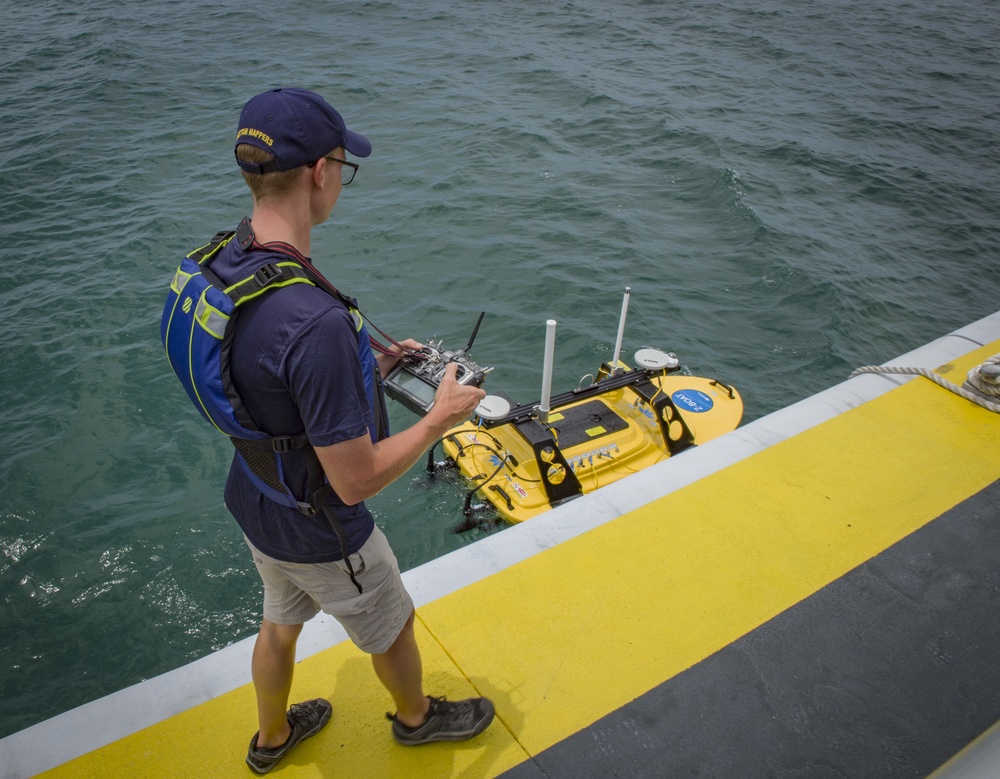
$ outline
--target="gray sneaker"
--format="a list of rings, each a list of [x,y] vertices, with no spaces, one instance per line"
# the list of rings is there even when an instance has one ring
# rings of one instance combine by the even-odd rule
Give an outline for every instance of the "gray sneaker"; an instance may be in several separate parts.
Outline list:
[[[395,740],[401,745],[417,745],[439,741],[458,741],[472,738],[485,730],[494,718],[494,707],[491,701],[485,698],[477,698],[454,702],[447,701],[444,697],[437,698],[429,696],[430,705],[426,720],[423,725],[413,728],[404,725],[393,715],[387,713],[387,718],[393,722],[392,730]]]
[[[292,705],[287,715],[292,731],[286,743],[279,747],[272,749],[260,748],[256,745],[259,733],[254,735],[250,743],[246,759],[248,766],[258,774],[267,773],[299,742],[318,733],[330,719],[332,712],[332,705],[324,699],[316,699]]]

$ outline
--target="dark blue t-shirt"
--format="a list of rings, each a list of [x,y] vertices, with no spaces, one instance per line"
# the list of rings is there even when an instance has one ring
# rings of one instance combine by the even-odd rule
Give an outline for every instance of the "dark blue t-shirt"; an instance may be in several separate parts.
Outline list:
[[[377,402],[374,372],[378,370],[366,329],[342,301],[317,286],[298,283],[269,292],[241,305],[230,350],[230,374],[235,388],[259,429],[273,436],[298,435],[305,432],[312,446],[327,446],[367,435],[377,440],[373,404]],[[225,503],[253,545],[272,558],[308,564],[342,559],[340,542],[323,510],[311,516],[268,499],[254,485],[235,456],[225,488]],[[288,245],[252,246],[244,252],[233,239],[211,263],[211,269],[228,285],[247,277],[266,262],[292,259],[309,267],[308,261]],[[346,530],[348,554],[356,553],[369,537],[375,524],[364,503],[348,507],[333,493],[326,500]],[[308,497],[307,452],[299,450],[279,455],[287,484],[298,498]]]

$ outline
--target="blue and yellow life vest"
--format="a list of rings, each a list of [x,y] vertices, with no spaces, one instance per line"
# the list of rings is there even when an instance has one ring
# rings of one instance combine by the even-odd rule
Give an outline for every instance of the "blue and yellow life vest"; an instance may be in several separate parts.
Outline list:
[[[304,267],[291,259],[267,262],[236,284],[226,285],[210,268],[211,262],[235,236],[245,250],[254,242],[248,220],[244,220],[237,231],[218,232],[208,244],[187,254],[176,271],[168,293],[161,321],[161,336],[170,366],[201,415],[234,444],[241,465],[259,491],[275,502],[311,516],[326,507],[322,497],[331,489],[305,433],[292,436],[272,436],[256,428],[229,375],[229,350],[240,306],[262,295],[290,285],[304,283],[319,287],[342,301],[354,316],[360,336],[362,322],[355,303],[327,283],[318,283]],[[296,496],[285,481],[280,453],[297,449],[307,450],[309,494]],[[385,433],[385,413],[376,369],[373,377],[374,409],[380,439]],[[350,568],[342,525],[330,510],[326,512],[341,542],[344,558]]]

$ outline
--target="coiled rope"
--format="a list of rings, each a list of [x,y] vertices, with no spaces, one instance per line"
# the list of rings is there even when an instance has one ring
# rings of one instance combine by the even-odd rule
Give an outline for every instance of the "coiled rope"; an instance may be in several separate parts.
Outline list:
[[[982,407],[994,412],[1000,413],[1000,353],[969,371],[966,381],[961,387],[928,369],[878,366],[868,366],[860,367],[853,371],[850,378],[864,373],[910,375],[918,375],[923,376],[954,393]]]

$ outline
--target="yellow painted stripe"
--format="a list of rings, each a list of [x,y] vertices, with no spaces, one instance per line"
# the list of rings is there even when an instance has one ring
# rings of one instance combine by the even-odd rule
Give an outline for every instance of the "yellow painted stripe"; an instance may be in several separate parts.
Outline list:
[[[369,658],[347,642],[308,658],[297,665],[292,693],[293,701],[325,696],[335,707],[331,722],[319,733],[299,746],[268,775],[286,779],[324,779],[330,777],[369,777],[409,779],[416,777],[492,777],[523,761],[526,757],[504,727],[495,725],[472,741],[460,744],[433,744],[411,749],[394,744],[384,713],[394,708],[390,697],[377,682]],[[164,777],[208,779],[245,779],[254,775],[243,761],[251,737],[257,729],[255,700],[252,687],[248,685],[40,775],[46,779],[153,779]],[[423,658],[428,690],[456,700],[478,694],[459,669],[418,623],[417,635]]]
[[[983,410],[922,378],[626,515],[419,609],[418,631],[429,691],[459,698],[479,693],[495,699],[499,721],[473,742],[406,749],[393,744],[381,712],[392,708],[366,657],[345,643],[303,661],[297,668],[293,698],[328,697],[334,704],[334,719],[322,733],[298,747],[274,775],[288,778],[340,776],[490,778],[565,738],[720,649],[873,556],[1000,477],[1000,415]],[[251,774],[241,760],[255,725],[252,687],[246,686],[46,773],[44,777],[245,777]],[[965,358],[948,377],[954,378],[1000,350],[1000,341]]]

